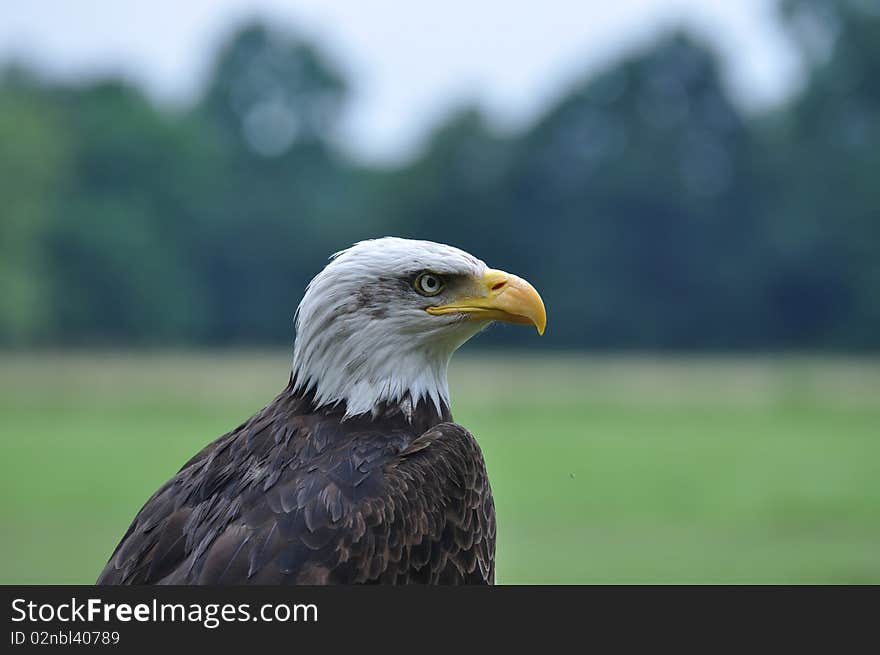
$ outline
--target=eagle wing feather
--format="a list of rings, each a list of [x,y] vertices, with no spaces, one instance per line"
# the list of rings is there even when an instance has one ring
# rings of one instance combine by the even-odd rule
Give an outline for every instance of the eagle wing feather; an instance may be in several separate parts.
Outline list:
[[[455,423],[440,423],[415,436],[403,428],[381,429],[380,424],[354,424],[312,414],[300,415],[279,399],[248,422],[206,447],[151,497],[135,518],[98,579],[98,584],[303,584],[358,583],[409,584],[493,583],[494,579],[495,512],[481,450],[469,431]]]

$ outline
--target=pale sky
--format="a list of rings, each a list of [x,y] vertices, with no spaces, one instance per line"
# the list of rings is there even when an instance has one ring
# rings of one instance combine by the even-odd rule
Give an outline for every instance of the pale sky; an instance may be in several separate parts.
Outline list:
[[[217,45],[245,18],[262,17],[278,27],[293,26],[317,40],[355,84],[346,124],[346,141],[358,156],[389,161],[410,154],[426,131],[455,106],[473,97],[503,126],[516,127],[529,121],[573,80],[598,69],[674,25],[687,25],[725,56],[727,84],[745,108],[759,108],[779,101],[799,85],[801,73],[793,49],[775,24],[772,0],[470,0],[417,1],[385,0],[33,0],[17,2],[0,0],[0,60],[23,59],[54,78],[89,78],[108,73],[121,73],[145,87],[158,102],[187,103],[197,94]]]

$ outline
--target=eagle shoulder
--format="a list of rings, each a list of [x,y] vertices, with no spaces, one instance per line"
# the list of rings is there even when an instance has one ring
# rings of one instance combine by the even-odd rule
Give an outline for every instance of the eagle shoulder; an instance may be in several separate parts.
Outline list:
[[[473,436],[459,424],[441,422],[416,436],[404,428],[343,422],[277,410],[260,414],[204,449],[153,495],[135,518],[98,580],[99,584],[171,584],[492,583],[494,579],[495,512],[482,453]]]

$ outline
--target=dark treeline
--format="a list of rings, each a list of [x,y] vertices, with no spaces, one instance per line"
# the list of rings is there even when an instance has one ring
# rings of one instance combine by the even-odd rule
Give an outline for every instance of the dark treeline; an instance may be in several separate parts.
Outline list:
[[[463,107],[432,133],[414,161],[393,168],[358,165],[339,146],[339,123],[348,99],[347,79],[308,40],[255,25],[246,26],[218,53],[210,79],[197,104],[182,112],[156,107],[141,91],[117,79],[73,87],[41,80],[19,67],[6,67],[0,82],[0,345],[281,343],[290,339],[292,314],[305,284],[331,253],[359,239],[392,234],[449,242],[529,279],[542,291],[551,318],[546,338],[559,347],[678,349],[808,348],[877,349],[880,341],[880,13],[867,1],[789,0],[780,7],[779,20],[799,45],[807,74],[803,89],[783,107],[758,115],[745,114],[728,99],[713,52],[685,34],[674,34],[569,88],[530,126],[517,133],[498,133],[477,108]],[[520,331],[503,330],[502,339],[520,339]]]

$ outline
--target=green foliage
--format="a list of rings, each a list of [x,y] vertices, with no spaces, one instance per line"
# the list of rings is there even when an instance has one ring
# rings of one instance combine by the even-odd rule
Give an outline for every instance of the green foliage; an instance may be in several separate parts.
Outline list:
[[[880,18],[870,3],[786,0],[779,17],[802,51],[807,84],[787,105],[761,115],[746,115],[728,99],[712,51],[686,35],[672,34],[569,89],[528,128],[501,135],[478,109],[461,107],[430,135],[421,153],[407,164],[388,169],[354,163],[339,147],[349,84],[321,50],[299,37],[247,24],[220,50],[201,99],[183,112],[156,107],[138,91],[114,79],[72,88],[38,81],[11,69],[0,80],[0,344],[280,343],[288,340],[299,293],[329,254],[363,238],[394,234],[450,242],[533,281],[545,297],[550,316],[549,344],[558,346],[691,349],[792,348],[876,349],[880,344]],[[524,340],[523,331],[502,330],[494,341]]]
[[[778,250],[767,279],[770,297],[783,338],[803,344],[826,342],[876,348],[880,331],[880,128],[880,14],[875,3],[852,0],[837,3],[806,0],[787,1],[787,15],[808,60],[813,62],[805,92],[775,125],[775,166],[767,175],[777,185],[766,206],[775,217],[773,244]],[[780,174],[781,169],[791,172],[785,181]],[[802,192],[783,193],[786,188]]]
[[[52,218],[57,192],[68,174],[69,162],[69,143],[59,115],[41,96],[30,80],[22,72],[13,70],[0,77],[0,178],[0,343],[18,343],[43,336],[53,318],[48,286],[49,282],[45,252],[41,246]]]

